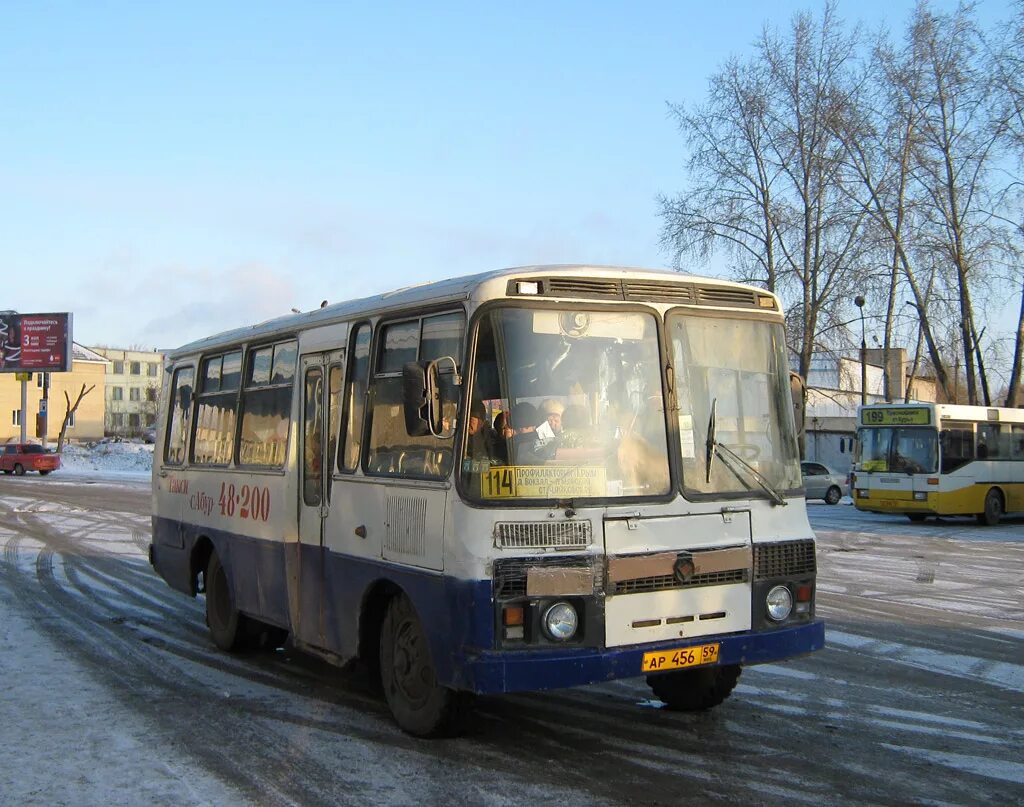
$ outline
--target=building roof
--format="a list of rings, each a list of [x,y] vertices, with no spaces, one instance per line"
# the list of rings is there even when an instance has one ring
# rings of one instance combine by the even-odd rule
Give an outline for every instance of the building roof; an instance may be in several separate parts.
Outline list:
[[[108,360],[94,351],[73,341],[72,352],[72,360],[77,361],[98,362],[107,363]]]

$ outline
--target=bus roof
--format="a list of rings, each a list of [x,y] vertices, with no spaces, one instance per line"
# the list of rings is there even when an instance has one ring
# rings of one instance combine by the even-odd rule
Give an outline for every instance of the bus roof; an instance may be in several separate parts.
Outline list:
[[[288,314],[249,326],[229,330],[185,344],[168,352],[168,359],[174,359],[229,345],[294,333],[316,326],[322,326],[418,305],[422,307],[452,301],[467,300],[479,295],[488,299],[504,295],[506,282],[513,278],[526,280],[553,276],[571,278],[591,278],[597,280],[621,279],[688,284],[698,283],[704,287],[750,290],[754,287],[731,281],[686,274],[671,270],[573,264],[569,265],[542,265],[515,267],[419,284],[368,297],[331,304],[306,312]],[[758,288],[757,293],[775,299],[774,312],[779,312],[778,300],[767,291]],[[590,302],[601,302],[597,297],[591,297]]]

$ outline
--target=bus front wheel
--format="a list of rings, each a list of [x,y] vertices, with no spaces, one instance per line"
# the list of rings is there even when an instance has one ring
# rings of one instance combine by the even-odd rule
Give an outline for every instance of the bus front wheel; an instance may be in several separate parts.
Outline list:
[[[709,667],[678,671],[648,676],[647,681],[653,692],[666,706],[670,711],[699,711],[712,708],[722,703],[732,692],[741,674],[741,665],[726,665],[718,667]]]
[[[437,683],[426,636],[411,601],[402,593],[389,601],[381,629],[380,648],[380,667],[381,681],[387,702],[399,727],[411,735],[422,737],[456,736],[465,729],[472,703],[472,694],[446,688]]]
[[[977,515],[978,522],[985,526],[994,526],[998,524],[1003,513],[1003,501],[1001,493],[995,489],[990,489],[986,496],[984,504],[984,511]]]

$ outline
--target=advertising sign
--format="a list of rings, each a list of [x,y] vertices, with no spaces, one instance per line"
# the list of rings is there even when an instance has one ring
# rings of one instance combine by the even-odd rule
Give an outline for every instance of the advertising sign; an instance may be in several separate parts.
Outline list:
[[[71,313],[21,314],[9,312],[0,314],[0,372],[28,372],[37,371],[60,372],[70,371],[72,360],[72,317]]]

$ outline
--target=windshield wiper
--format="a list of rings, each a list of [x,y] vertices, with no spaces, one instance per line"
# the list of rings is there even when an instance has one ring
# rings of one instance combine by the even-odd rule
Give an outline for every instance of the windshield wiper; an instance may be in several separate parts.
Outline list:
[[[717,397],[712,402],[710,415],[707,428],[706,451],[706,484],[710,484],[710,478],[714,459],[716,455],[716,451],[717,443],[715,438],[716,426]]]
[[[762,474],[728,446],[716,440],[717,398],[712,401],[710,415],[707,428],[706,451],[706,484],[710,484],[710,479],[713,462],[719,449],[727,453],[723,457],[723,459],[740,481],[744,481],[741,475],[737,473],[731,462],[724,460],[725,456],[731,456],[745,468],[757,483],[770,497],[775,505],[786,506],[788,503],[780,493],[766,480]],[[745,483],[750,490],[750,485]]]
[[[774,504],[782,506],[789,505],[785,499],[767,480],[764,476],[738,454],[727,445],[716,441],[715,446],[722,452],[723,460],[731,467],[732,463],[725,458],[731,457],[746,469],[757,483],[759,487],[769,495]],[[737,478],[742,478],[737,474]]]

